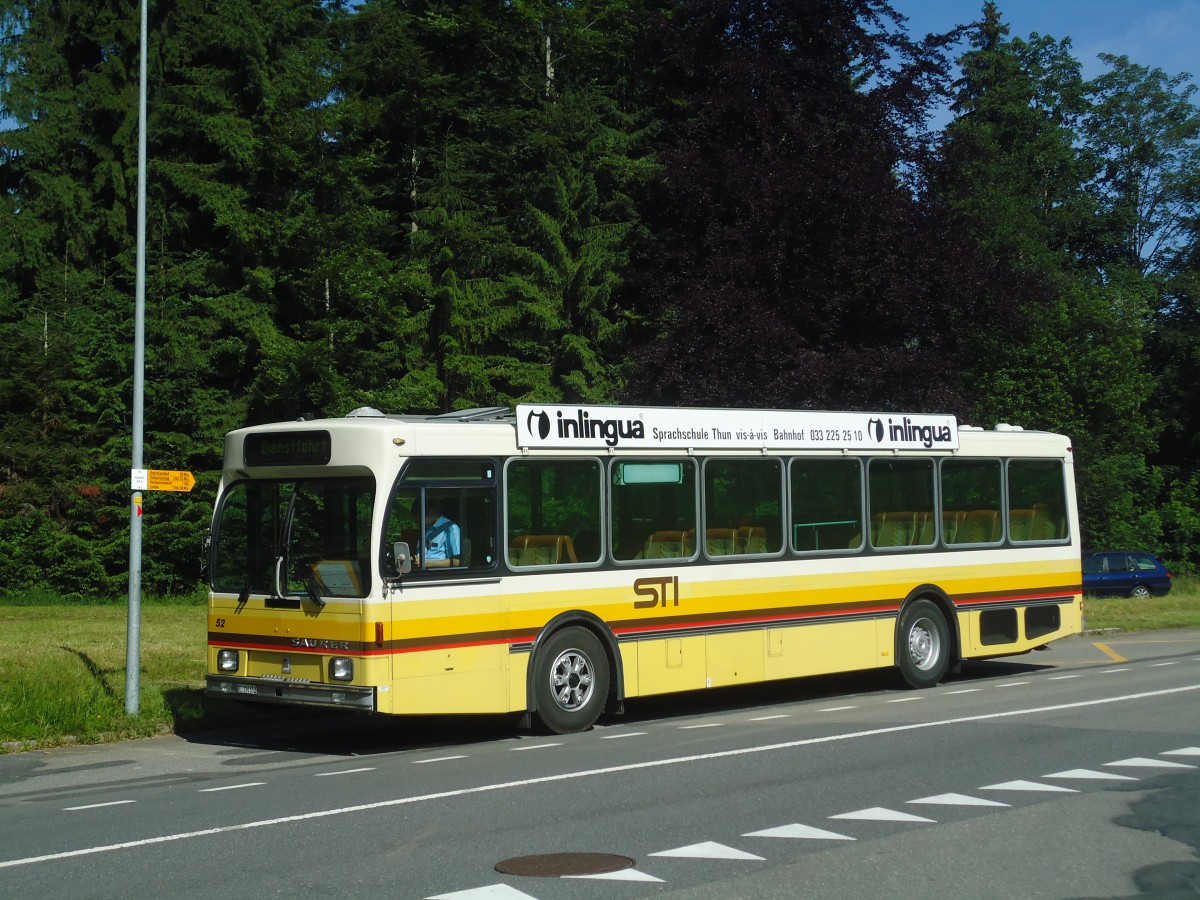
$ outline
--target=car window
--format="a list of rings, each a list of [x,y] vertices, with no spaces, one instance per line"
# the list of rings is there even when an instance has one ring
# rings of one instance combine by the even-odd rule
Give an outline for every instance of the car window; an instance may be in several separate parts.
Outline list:
[[[1085,574],[1100,574],[1104,571],[1103,560],[1101,557],[1087,557],[1082,560],[1082,572]]]
[[[1137,557],[1135,560],[1137,568],[1144,571],[1152,571],[1158,569],[1158,564],[1156,559],[1152,557]]]

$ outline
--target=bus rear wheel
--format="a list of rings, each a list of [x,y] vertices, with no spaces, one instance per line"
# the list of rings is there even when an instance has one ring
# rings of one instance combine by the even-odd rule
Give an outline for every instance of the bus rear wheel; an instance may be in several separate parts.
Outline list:
[[[536,701],[538,718],[550,732],[562,734],[584,731],[592,726],[604,708],[608,692],[609,680],[608,660],[600,641],[589,631],[580,627],[569,627],[552,634],[539,649],[534,671]]]
[[[948,670],[950,649],[948,628],[944,615],[938,606],[929,600],[921,599],[913,602],[906,607],[899,620],[896,652],[899,671],[905,683],[914,688],[930,687],[939,683]]]

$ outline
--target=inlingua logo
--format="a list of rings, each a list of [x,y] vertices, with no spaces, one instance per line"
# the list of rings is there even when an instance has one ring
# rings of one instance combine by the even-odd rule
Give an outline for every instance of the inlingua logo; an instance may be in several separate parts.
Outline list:
[[[587,410],[577,408],[573,417],[569,417],[560,410],[555,413],[554,431],[557,439],[585,441],[591,439],[601,440],[608,447],[615,447],[621,439],[641,439],[645,437],[644,423],[640,419],[594,418]],[[527,417],[527,426],[531,434],[535,434],[543,441],[550,436],[552,428],[551,419],[545,411],[532,410]]]
[[[528,428],[531,434],[536,434],[540,439],[544,440],[550,435],[550,420],[548,415],[543,411],[531,411],[528,416],[527,423]]]
[[[900,443],[920,442],[924,448],[929,449],[936,443],[953,443],[953,434],[951,428],[946,425],[916,425],[907,415],[899,423],[889,418],[887,428],[888,438],[892,441]]]

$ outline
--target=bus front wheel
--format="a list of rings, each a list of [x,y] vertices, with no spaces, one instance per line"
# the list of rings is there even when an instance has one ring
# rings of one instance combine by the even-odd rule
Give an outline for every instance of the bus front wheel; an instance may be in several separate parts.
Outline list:
[[[925,688],[938,684],[947,672],[949,665],[949,632],[945,618],[939,607],[929,600],[921,599],[913,602],[906,607],[899,620],[896,652],[899,671],[905,683],[914,688]]]
[[[589,631],[580,627],[569,627],[552,634],[539,649],[534,674],[538,717],[547,729],[556,734],[579,732],[590,728],[598,718],[604,707],[608,693],[609,677],[607,656],[599,640]]]

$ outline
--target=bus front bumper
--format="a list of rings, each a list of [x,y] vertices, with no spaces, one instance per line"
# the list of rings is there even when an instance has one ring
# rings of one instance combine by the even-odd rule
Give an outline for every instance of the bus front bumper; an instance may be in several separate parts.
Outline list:
[[[357,686],[303,683],[257,678],[244,678],[216,675],[207,675],[206,695],[257,702],[353,709],[366,712],[376,712],[375,688]]]

